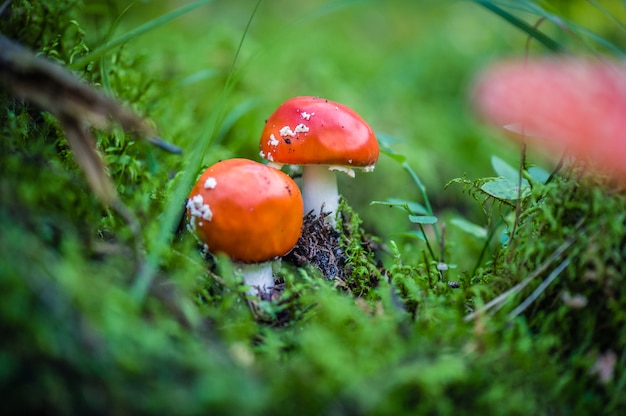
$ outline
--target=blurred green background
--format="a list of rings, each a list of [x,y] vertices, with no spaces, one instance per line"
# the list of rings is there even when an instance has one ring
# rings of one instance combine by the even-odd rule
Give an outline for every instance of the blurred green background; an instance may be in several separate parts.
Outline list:
[[[96,134],[121,198],[141,222],[149,260],[132,253],[133,238],[122,218],[97,204],[52,117],[6,96],[2,175],[0,291],[6,296],[0,304],[0,385],[13,403],[70,414],[85,410],[124,414],[173,412],[200,414],[211,408],[222,414],[294,414],[307,408],[310,414],[380,414],[395,409],[434,414],[568,414],[581,403],[600,410],[609,396],[620,406],[625,379],[600,387],[588,372],[597,354],[594,343],[579,346],[577,337],[529,328],[523,316],[513,322],[497,314],[491,320],[463,321],[468,311],[516,282],[498,280],[470,282],[482,241],[446,227],[446,261],[460,265],[445,278],[469,281],[454,290],[441,280],[434,282],[422,266],[423,243],[396,235],[414,227],[403,211],[369,203],[393,197],[423,202],[414,182],[396,160],[382,154],[375,172],[341,179],[340,189],[372,235],[401,242],[401,250],[413,254],[389,260],[388,275],[376,282],[367,300],[339,289],[303,270],[282,271],[289,293],[286,322],[258,322],[239,292],[228,264],[220,264],[223,279],[216,282],[190,240],[171,239],[163,209],[174,205],[180,218],[185,192],[180,173],[196,168],[189,162],[198,156],[203,166],[234,155],[258,160],[258,142],[265,118],[285,99],[299,95],[317,95],[348,105],[360,113],[395,152],[404,156],[426,186],[436,215],[444,219],[460,216],[481,225],[487,220],[478,203],[458,187],[442,188],[451,178],[495,176],[490,160],[495,155],[516,166],[520,150],[475,118],[469,98],[474,77],[486,65],[500,57],[545,54],[547,49],[508,22],[475,1],[212,1],[137,37],[134,30],[192,2],[170,1],[66,0],[48,8],[27,0],[15,1],[17,11],[43,19],[11,30],[14,38],[69,66],[113,39],[129,39],[74,71],[149,118],[163,138],[185,149],[184,156],[167,155],[117,131]],[[543,15],[531,8],[539,4],[564,20],[594,30],[604,42],[559,29],[555,21],[541,23],[542,30],[573,52],[591,54],[623,43],[624,2],[560,1],[532,2],[520,0],[496,2],[532,27]],[[157,257],[154,278],[145,298],[138,301],[131,291],[147,262]],[[550,242],[530,241],[529,248],[562,244],[560,234]],[[546,160],[531,151],[529,161],[550,168]],[[561,307],[553,323],[566,312],[575,326],[581,321]]]
[[[482,226],[486,220],[479,206],[456,186],[443,190],[449,180],[466,175],[469,179],[495,175],[489,161],[495,155],[516,166],[520,154],[516,145],[497,138],[499,133],[479,125],[469,101],[473,79],[481,68],[502,57],[544,53],[548,50],[493,12],[473,1],[264,1],[214,1],[124,44],[124,54],[136,57],[154,80],[148,92],[150,115],[166,139],[183,147],[188,154],[198,150],[198,138],[213,140],[209,151],[204,157],[204,166],[226,157],[239,156],[258,160],[258,140],[266,117],[283,101],[296,95],[315,95],[343,103],[357,110],[382,138],[391,138],[393,151],[403,154],[425,184],[436,215],[449,217],[459,215]],[[398,163],[383,154],[373,174],[358,174],[354,181],[340,175],[340,191],[361,216],[366,229],[377,236],[402,240],[397,234],[412,228],[401,210],[369,205],[370,201],[391,198],[421,201],[415,184]],[[93,17],[93,27],[87,27],[86,34],[101,39],[121,36],[146,22],[188,3],[177,1],[142,1],[130,3],[120,1],[87,3],[85,12]],[[585,1],[545,2],[547,9],[593,29],[609,39],[621,30],[600,9]],[[448,227],[449,241],[459,241],[454,260],[469,268],[479,247],[475,239],[464,240],[453,227]],[[502,2],[519,12],[516,16],[534,26],[540,17],[523,11],[531,2]],[[547,21],[540,28],[563,43],[576,44],[573,38]],[[608,4],[618,19],[623,10],[618,0]],[[530,152],[529,161],[550,168],[541,157]],[[210,134],[206,121],[217,115],[215,134]],[[233,70],[232,87],[224,92],[226,79]],[[112,33],[108,17],[119,16]]]
[[[165,138],[181,146],[189,153],[194,152],[194,139],[202,134],[203,122],[218,110],[226,77],[231,70],[239,43],[244,40],[235,66],[233,90],[228,92],[221,126],[213,141],[215,145],[205,157],[205,164],[234,155],[258,159],[258,142],[265,118],[285,99],[299,95],[315,95],[343,103],[353,108],[366,119],[377,133],[398,140],[391,147],[405,156],[427,187],[436,211],[452,209],[467,214],[477,223],[483,221],[479,208],[456,189],[444,191],[443,186],[451,179],[466,174],[471,178],[494,175],[489,162],[493,154],[515,163],[518,153],[514,145],[494,140],[494,134],[477,123],[468,100],[468,92],[476,72],[494,58],[523,54],[526,37],[494,14],[472,2],[464,1],[310,1],[304,2],[262,1],[246,33],[246,27],[257,5],[256,1],[215,1],[129,42],[124,48],[127,53],[140,57],[158,84],[164,78],[171,81],[171,89],[154,92],[155,108],[151,115]],[[360,214],[369,230],[384,237],[406,229],[409,225],[403,212],[369,205],[370,201],[393,197],[419,201],[416,187],[397,162],[382,154],[373,174],[358,174],[356,180],[340,177],[340,190]],[[114,37],[180,6],[183,2],[151,1],[134,3],[121,17]],[[115,6],[121,15],[126,3],[120,2]]]

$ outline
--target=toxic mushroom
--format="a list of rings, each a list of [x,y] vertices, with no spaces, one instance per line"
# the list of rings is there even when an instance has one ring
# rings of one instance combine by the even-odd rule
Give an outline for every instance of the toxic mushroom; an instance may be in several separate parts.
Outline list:
[[[549,157],[560,156],[564,150],[578,158],[591,161],[595,170],[626,180],[626,71],[626,67],[622,62],[605,60],[590,60],[578,58],[542,58],[509,60],[495,63],[482,72],[476,82],[472,97],[475,108],[486,121],[497,126],[505,126],[510,131],[517,133],[514,137],[543,150]]]
[[[317,214],[323,210],[332,214],[328,217],[333,224],[339,201],[335,171],[341,171],[353,178],[355,174],[353,169],[360,169],[366,172],[373,171],[379,155],[379,146],[372,129],[356,112],[347,106],[318,97],[300,96],[285,101],[268,119],[262,133],[260,145],[260,155],[269,161],[271,166],[279,168],[284,164],[303,165],[302,174],[302,190],[305,214],[313,211]]]
[[[261,294],[275,285],[270,260],[288,253],[294,246],[300,236],[303,220],[303,204],[301,194],[295,182],[285,173],[257,162],[245,159],[230,159],[216,163],[205,170],[191,191],[186,205],[187,211],[188,227],[211,253],[224,253],[234,261],[242,272],[245,284],[251,287],[250,294]]]

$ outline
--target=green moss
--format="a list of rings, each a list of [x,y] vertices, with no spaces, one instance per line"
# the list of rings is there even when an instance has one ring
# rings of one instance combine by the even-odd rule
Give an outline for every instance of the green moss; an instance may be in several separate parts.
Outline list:
[[[381,272],[382,264],[375,256],[376,250],[380,245],[380,240],[373,236],[366,234],[362,227],[362,222],[357,213],[342,200],[339,207],[340,212],[338,216],[337,227],[340,231],[339,247],[344,258],[343,263],[344,272],[340,274],[344,277],[342,284],[353,296],[361,298],[368,299],[382,277]]]
[[[0,384],[4,396],[0,408],[16,413],[273,414],[529,414],[620,413],[626,406],[621,392],[626,382],[623,353],[625,320],[623,286],[625,197],[608,182],[568,172],[539,187],[524,199],[518,224],[506,244],[492,242],[475,274],[459,270],[459,288],[447,281],[453,272],[443,272],[420,240],[390,240],[371,234],[357,207],[341,206],[339,246],[345,258],[343,278],[329,281],[311,267],[283,263],[275,268],[282,290],[278,299],[248,303],[229,260],[218,258],[210,269],[190,239],[163,228],[163,211],[171,202],[182,216],[183,201],[168,201],[181,190],[180,176],[188,169],[185,157],[167,155],[120,131],[96,131],[98,146],[121,198],[141,222],[145,246],[137,249],[127,222],[102,206],[90,190],[54,117],[3,93],[0,97],[0,291]],[[219,96],[234,42],[220,42],[209,62],[220,62],[220,76],[211,78],[203,67],[193,81],[174,57],[165,70],[128,44],[76,71],[76,76],[108,92],[153,121],[166,136],[194,155],[200,138],[216,139],[199,158],[200,164],[254,148],[264,109],[257,110],[253,84],[243,72],[226,97]],[[1,32],[66,65],[99,45],[104,36],[81,30],[82,3],[75,1],[49,2],[12,1],[10,18],[0,20]],[[155,235],[164,235],[165,247],[143,303],[131,295],[136,278],[149,265],[143,255],[153,251]],[[497,312],[488,311],[468,321],[468,314],[534,273],[536,277]],[[492,230],[501,230],[500,217],[512,229],[511,204],[496,205],[493,211],[479,198]],[[567,258],[566,266],[523,312],[508,317]],[[221,103],[224,117],[215,117],[217,135],[205,134],[206,118]],[[597,362],[614,373],[602,381],[593,369]],[[234,39],[236,30],[224,27],[222,32],[209,39]],[[454,242],[447,241],[442,251],[454,259]],[[106,29],[118,17],[99,13]],[[200,80],[208,81],[198,94],[192,93]],[[559,257],[553,254],[566,244],[568,248]]]
[[[562,367],[563,385],[558,387],[561,393],[586,392],[578,400],[581,406],[595,407],[602,403],[610,403],[614,406],[623,406],[620,396],[616,395],[615,384],[623,372],[623,362],[617,358],[621,352],[624,340],[622,334],[625,316],[621,306],[626,300],[623,293],[624,231],[626,199],[620,190],[606,180],[580,175],[576,169],[533,192],[519,221],[518,230],[509,246],[500,253],[501,260],[489,274],[511,287],[531,276],[535,276],[527,287],[511,298],[499,314],[508,314],[512,319],[525,321],[537,340],[547,337],[552,339],[551,353],[569,365]],[[604,362],[609,378],[602,382],[594,367]],[[540,286],[560,265],[562,270],[547,287]],[[533,299],[523,311],[519,306],[525,299]],[[614,356],[615,362],[601,361]]]
[[[11,2],[3,17],[0,21],[0,31],[3,35],[50,57],[51,59],[65,63],[71,62],[73,57],[80,53],[85,52],[87,48],[84,42],[84,32],[80,27],[76,20],[81,14],[82,0],[61,0],[57,2],[35,2],[27,0],[16,0]]]

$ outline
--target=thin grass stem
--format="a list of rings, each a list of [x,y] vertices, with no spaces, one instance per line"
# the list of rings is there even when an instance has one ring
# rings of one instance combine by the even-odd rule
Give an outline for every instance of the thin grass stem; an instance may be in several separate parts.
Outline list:
[[[468,322],[483,314],[491,309],[495,312],[500,309],[511,296],[518,293],[525,288],[528,284],[542,273],[570,247],[577,240],[577,235],[574,235],[562,244],[536,269],[532,273],[519,283],[490,301],[477,310],[465,316],[463,321]],[[583,220],[581,219],[576,226],[577,231],[582,226]]]
[[[530,306],[560,274],[570,263],[569,258],[566,258],[559,264],[539,286],[534,290],[532,294],[528,297],[519,305],[508,315],[508,319],[512,320]]]
[[[408,163],[404,162],[402,164],[403,168],[407,171],[416,185],[424,202],[424,206],[426,210],[428,215],[434,216],[433,210],[425,187],[416,172],[412,169]],[[433,228],[437,242],[441,242],[441,237],[439,229],[433,224]],[[426,241],[429,246],[429,250],[434,260],[437,260],[429,244],[425,234],[424,234]]]
[[[477,261],[472,272],[471,276],[476,276],[478,269],[482,263],[486,254],[490,244],[496,232],[502,223],[504,221],[500,218],[497,223],[494,227],[490,227],[487,234],[485,243],[482,248]]]
[[[418,223],[418,225],[424,237],[424,240],[426,244],[428,250],[433,260],[437,260],[437,258],[436,258],[433,250],[428,239],[423,226],[421,223]]]
[[[491,11],[535,39],[553,52],[559,52],[563,51],[563,47],[558,43],[546,35],[520,19],[496,5],[492,2],[487,0],[474,0],[474,2]]]

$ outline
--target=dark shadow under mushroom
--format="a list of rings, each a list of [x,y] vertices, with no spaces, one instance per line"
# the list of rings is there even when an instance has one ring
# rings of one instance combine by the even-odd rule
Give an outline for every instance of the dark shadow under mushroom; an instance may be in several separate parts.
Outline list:
[[[339,245],[340,234],[325,220],[329,213],[323,213],[318,216],[312,212],[305,215],[302,234],[292,251],[282,259],[299,267],[311,264],[317,267],[328,280],[340,279],[344,277],[344,272],[345,260]]]

